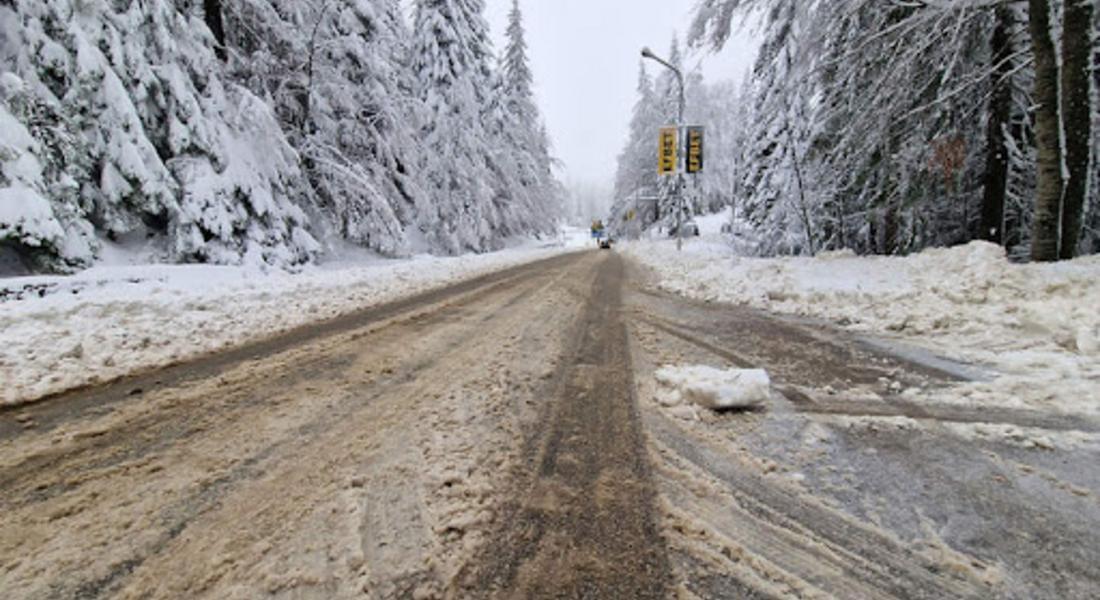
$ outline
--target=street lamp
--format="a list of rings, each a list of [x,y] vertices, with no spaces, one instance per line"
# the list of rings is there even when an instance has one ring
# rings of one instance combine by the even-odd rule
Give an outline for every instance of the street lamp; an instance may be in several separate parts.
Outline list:
[[[677,127],[677,135],[680,140],[684,140],[684,119],[685,103],[684,80],[682,72],[674,65],[658,56],[648,47],[645,47],[640,51],[643,58],[655,61],[673,72],[678,83],[679,95]],[[678,163],[676,188],[677,200],[677,250],[682,251],[683,227],[683,170],[682,157],[683,153],[682,147],[678,153]]]

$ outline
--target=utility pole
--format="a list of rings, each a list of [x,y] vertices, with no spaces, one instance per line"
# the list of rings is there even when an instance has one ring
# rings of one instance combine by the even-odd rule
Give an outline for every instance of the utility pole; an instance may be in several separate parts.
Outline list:
[[[641,52],[642,57],[654,61],[671,70],[676,77],[679,90],[678,116],[676,125],[677,129],[678,141],[686,138],[684,130],[685,95],[683,75],[680,69],[653,53],[651,49],[644,47]],[[683,175],[686,157],[686,152],[679,151],[677,161],[677,181],[676,185],[677,205],[676,225],[677,231],[677,250],[681,252],[683,241]]]

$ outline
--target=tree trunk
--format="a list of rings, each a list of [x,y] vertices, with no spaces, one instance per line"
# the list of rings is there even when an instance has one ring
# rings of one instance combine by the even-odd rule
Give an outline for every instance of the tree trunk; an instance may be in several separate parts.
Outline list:
[[[1056,261],[1059,256],[1058,248],[1060,239],[1059,230],[1063,189],[1062,166],[1061,125],[1059,117],[1058,70],[1056,52],[1051,33],[1049,0],[1029,0],[1029,27],[1032,39],[1035,67],[1036,135],[1038,178],[1031,245],[1031,256],[1034,261]]]
[[[991,41],[993,68],[993,88],[989,103],[989,113],[986,131],[986,164],[984,173],[982,211],[979,238],[999,244],[1004,244],[1004,212],[1009,166],[1006,136],[1011,117],[1012,91],[1010,78],[1013,67],[1011,35],[1013,17],[1012,8],[1001,6],[996,9],[996,22]]]
[[[1062,52],[1062,116],[1065,134],[1065,157],[1068,179],[1065,183],[1065,195],[1063,205],[1060,258],[1071,259],[1077,255],[1089,178],[1092,112],[1090,91],[1091,55],[1092,0],[1067,0],[1064,9]]]
[[[789,118],[786,123],[787,124],[786,131],[791,158],[794,170],[796,183],[798,187],[798,201],[799,215],[803,227],[810,256],[816,256],[817,252],[814,239],[812,222],[809,215],[807,201],[805,194],[800,161],[791,131],[791,124]]]
[[[879,231],[878,222],[879,218],[878,211],[867,211],[867,239],[868,253],[877,255],[882,253],[879,241]]]
[[[215,39],[216,44],[214,49],[217,57],[223,62],[227,60],[227,53],[224,24],[221,8],[221,0],[203,0],[205,22],[212,33]]]
[[[883,216],[883,254],[888,255],[895,255],[899,254],[900,245],[898,216],[896,206],[890,201],[885,210]]]

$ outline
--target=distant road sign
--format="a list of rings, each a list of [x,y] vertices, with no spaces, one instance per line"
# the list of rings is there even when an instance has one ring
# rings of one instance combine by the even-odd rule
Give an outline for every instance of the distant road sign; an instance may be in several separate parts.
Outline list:
[[[659,151],[658,172],[662,175],[675,173],[677,169],[678,156],[677,152],[678,146],[678,133],[677,128],[673,127],[660,128],[659,141]]]
[[[686,135],[687,139],[686,170],[689,173],[699,173],[703,171],[704,165],[704,127],[700,126],[687,127]]]

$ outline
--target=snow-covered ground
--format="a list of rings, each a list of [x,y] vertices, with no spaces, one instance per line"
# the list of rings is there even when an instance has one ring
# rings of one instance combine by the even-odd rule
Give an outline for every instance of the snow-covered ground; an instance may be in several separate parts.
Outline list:
[[[698,299],[747,305],[776,312],[826,319],[852,330],[926,349],[936,355],[984,366],[994,377],[937,392],[939,401],[1023,407],[1100,415],[1100,255],[1054,264],[1010,264],[1000,246],[980,242],[949,249],[932,249],[909,257],[859,257],[847,252],[826,253],[814,258],[759,259],[736,256],[718,230],[725,217],[718,215],[699,220],[702,236],[686,240],[683,252],[677,253],[674,240],[661,239],[624,243],[621,250],[657,271],[663,289]]]
[[[72,276],[0,278],[0,404],[17,404],[73,388],[172,363],[269,336],[298,327],[472,277],[588,246],[587,231],[565,230],[556,242],[527,243],[496,253],[448,258],[421,256],[405,260],[383,260],[366,253],[343,253],[338,259],[297,274],[251,268],[198,265],[125,265],[125,256],[118,256],[113,266],[99,266]]]

